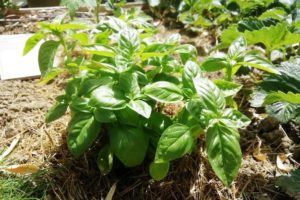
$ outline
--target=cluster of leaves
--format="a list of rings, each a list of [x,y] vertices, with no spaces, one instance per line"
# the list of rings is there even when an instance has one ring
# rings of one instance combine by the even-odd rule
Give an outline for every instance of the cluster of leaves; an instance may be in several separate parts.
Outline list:
[[[252,101],[252,106],[257,107],[266,106],[267,113],[271,116],[276,117],[281,123],[286,123],[292,120],[299,124],[300,124],[300,87],[299,89],[300,81],[300,58],[296,58],[286,62],[281,63],[278,69],[281,74],[273,74],[265,77],[263,81],[259,83],[259,86],[256,92],[254,93]]]
[[[49,123],[61,117],[70,108],[72,118],[69,124],[67,140],[69,150],[75,157],[79,157],[90,148],[97,139],[101,138],[103,145],[99,152],[97,163],[101,171],[104,175],[110,172],[116,159],[120,160],[126,167],[133,167],[141,164],[146,158],[153,160],[149,169],[151,176],[156,180],[162,180],[168,173],[170,162],[192,152],[196,146],[199,135],[205,133],[208,158],[212,168],[225,185],[229,185],[237,175],[241,162],[242,156],[239,141],[238,129],[249,124],[249,119],[237,110],[226,105],[226,97],[235,95],[239,88],[232,89],[232,84],[217,84],[205,78],[201,69],[197,62],[197,51],[194,46],[187,44],[180,44],[180,36],[175,34],[162,41],[156,40],[154,36],[155,31],[151,24],[145,16],[133,11],[117,17],[108,17],[96,26],[89,26],[78,24],[40,23],[41,30],[30,38],[25,45],[24,54],[28,53],[37,43],[43,39],[51,37],[41,45],[38,58],[43,81],[48,82],[61,72],[68,72],[71,76],[66,85],[65,94],[56,97],[56,104],[49,110],[45,121]],[[53,67],[54,58],[59,48],[63,48],[64,56],[64,65],[59,68]],[[180,109],[170,117],[160,111],[167,107],[175,105]],[[232,55],[240,54],[240,49],[232,47],[230,51]]]

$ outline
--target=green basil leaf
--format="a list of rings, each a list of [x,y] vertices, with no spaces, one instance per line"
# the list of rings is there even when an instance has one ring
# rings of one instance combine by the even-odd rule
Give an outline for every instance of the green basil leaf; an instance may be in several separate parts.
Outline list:
[[[241,36],[239,37],[229,46],[228,53],[229,58],[236,60],[236,58],[238,58],[244,54],[246,50],[247,46],[247,42],[244,36]]]
[[[239,142],[239,135],[237,129],[231,128],[225,124],[217,121],[210,126],[207,130],[206,135],[206,143],[207,149],[208,159],[215,173],[226,186],[229,186],[237,175],[241,164],[242,155]]]
[[[240,128],[248,126],[250,124],[251,120],[247,117],[237,110],[231,109],[232,108],[228,108],[224,110],[222,116],[223,118],[230,119],[233,124],[235,128]]]
[[[133,100],[135,101],[130,101],[127,105],[128,107],[142,116],[148,119],[150,117],[152,109],[150,105],[145,102],[141,100]]]
[[[52,69],[55,56],[58,48],[60,44],[59,42],[51,40],[44,42],[41,46],[39,50],[38,57],[39,66],[42,77],[43,77]]]
[[[140,88],[138,82],[138,76],[136,73],[132,73],[126,72],[125,73],[121,73],[119,77],[119,86],[120,90],[124,93],[127,98],[132,99],[136,98],[140,93]]]
[[[42,32],[37,32],[37,33],[33,35],[27,40],[23,50],[23,56],[24,56],[30,52],[45,36]]]
[[[147,134],[143,132],[143,130],[138,128],[134,128],[127,126],[115,126],[115,127],[110,130],[109,129],[110,143],[111,147],[113,151],[116,156],[125,166],[130,167],[136,166],[141,164],[143,161],[145,157],[147,151],[149,140],[149,138]]]
[[[87,33],[83,32],[81,33],[76,33],[72,35],[72,38],[80,42],[82,46],[83,45],[88,45],[89,43],[89,35]]]
[[[201,65],[201,68],[205,71],[209,72],[218,71],[222,69],[227,68],[230,66],[228,62],[227,63],[226,58],[212,57],[210,57],[205,60],[204,61]]]
[[[137,31],[137,30],[130,28],[124,28],[126,29],[122,29],[119,34],[118,46],[124,55],[125,53],[127,57],[131,57],[133,54],[134,53],[138,51],[140,47],[140,39],[139,34]]]
[[[84,80],[79,89],[78,94],[79,96],[84,95],[86,95],[93,91],[95,89],[102,85],[107,85],[113,82],[112,78],[110,77],[103,77],[99,78],[95,78],[91,79],[89,78],[85,80]]]
[[[161,162],[159,163],[153,162],[151,164],[150,163],[149,172],[151,176],[154,180],[159,181],[163,179],[167,176],[169,170],[170,164],[169,162]]]
[[[207,79],[201,78],[195,78],[194,81],[194,85],[197,92],[197,93],[203,102],[203,105],[205,105],[205,109],[213,111],[216,113],[220,112],[218,111],[224,109],[226,104],[226,101],[223,94],[219,88],[211,81]]]
[[[94,105],[100,108],[110,110],[119,110],[125,108],[126,104],[126,102],[124,99],[123,95],[119,90],[113,89],[113,88],[109,86],[103,85],[94,90],[91,94],[91,105]]]
[[[178,87],[174,84],[169,82],[164,81],[161,81],[145,86],[143,89],[144,94],[155,100],[159,102],[166,103],[172,103],[181,101],[183,98],[180,88]]]
[[[100,130],[101,124],[95,120],[95,119],[92,115],[88,114],[81,113],[77,113],[72,119],[69,125],[68,130],[68,134],[67,141],[68,147],[73,156],[78,157],[82,155],[93,143],[97,138],[100,132]]]
[[[145,126],[147,128],[155,131],[160,134],[161,133],[172,124],[172,122],[170,118],[163,114],[159,112],[152,112],[150,117],[151,118],[147,119]]]
[[[121,110],[114,111],[117,117],[118,122],[121,124],[123,124],[138,127],[142,127],[144,123],[145,119],[140,115],[139,114],[128,107],[125,108]]]
[[[182,77],[183,86],[186,88],[190,89],[195,92],[196,91],[194,86],[193,79],[198,77],[199,79],[202,76],[201,73],[200,69],[197,63],[196,63],[192,61],[187,61],[184,67],[184,71]]]
[[[242,84],[241,86],[240,84],[229,81],[221,80],[214,80],[214,83],[219,87],[217,88],[221,89],[225,97],[231,96],[235,96],[240,90],[242,88]]]
[[[165,162],[171,161],[181,157],[191,151],[194,141],[190,131],[190,128],[184,125],[180,124],[174,124],[167,128],[162,134],[158,142],[157,148],[155,156],[155,161],[156,163]]]
[[[49,111],[47,112],[46,117],[46,123],[49,123],[56,120],[64,115],[67,110],[68,106],[68,103],[64,100],[59,102],[58,103],[57,101],[55,105],[51,107]],[[61,97],[65,98],[64,96]]]
[[[77,97],[78,98],[73,98],[70,104],[70,109],[76,112],[89,113],[93,112],[92,111],[92,107],[89,104],[89,100],[91,100],[87,98]]]
[[[97,160],[97,164],[99,168],[102,175],[107,175],[111,170],[113,166],[113,153],[109,145],[104,145],[106,146],[102,147],[98,155]]]
[[[109,110],[106,110],[97,108],[97,109],[94,110],[94,116],[97,121],[103,123],[109,123],[116,122],[117,120],[116,116],[113,111]]]

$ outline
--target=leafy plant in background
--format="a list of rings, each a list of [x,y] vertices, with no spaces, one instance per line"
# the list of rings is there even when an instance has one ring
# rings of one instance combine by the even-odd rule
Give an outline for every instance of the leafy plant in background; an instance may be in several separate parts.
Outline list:
[[[198,136],[205,131],[206,137],[208,158],[215,172],[225,185],[229,185],[237,175],[242,158],[239,143],[238,129],[248,124],[249,119],[233,108],[227,108],[224,93],[213,82],[204,78],[198,64],[196,63],[197,53],[196,49],[193,45],[179,43],[180,39],[178,34],[173,35],[162,41],[155,40],[153,36],[154,30],[148,25],[142,25],[146,21],[145,16],[140,20],[122,15],[121,19],[113,17],[108,17],[95,27],[89,27],[77,24],[70,24],[41,23],[41,31],[29,38],[24,49],[24,54],[28,53],[39,41],[50,36],[50,40],[44,41],[39,50],[39,63],[42,76],[45,83],[63,71],[68,72],[71,76],[66,85],[65,94],[57,97],[55,105],[50,109],[46,117],[46,122],[49,123],[61,117],[70,108],[72,118],[69,124],[67,140],[69,150],[76,158],[85,153],[100,135],[104,144],[99,151],[97,162],[101,172],[105,175],[111,171],[114,160],[118,158],[126,167],[133,167],[142,163],[146,157],[153,160],[150,166],[150,175],[157,180],[161,180],[167,175],[170,162],[192,152],[196,145]],[[62,68],[53,68],[53,61],[59,47],[63,48],[64,62]],[[178,112],[171,115],[167,115],[160,111],[175,104],[179,107]]]
[[[269,115],[278,119],[281,123],[286,123],[292,120],[299,124],[300,124],[300,91],[299,87],[300,81],[300,59],[297,58],[286,62],[281,63],[278,69],[281,74],[273,74],[268,76],[262,81],[258,84],[258,89],[253,95],[252,106],[257,107],[266,106],[266,110]]]

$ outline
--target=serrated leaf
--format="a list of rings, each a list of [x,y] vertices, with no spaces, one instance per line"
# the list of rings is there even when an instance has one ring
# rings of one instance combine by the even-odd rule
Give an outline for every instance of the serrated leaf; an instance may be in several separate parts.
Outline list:
[[[136,166],[142,163],[145,157],[148,146],[148,143],[149,139],[147,134],[143,132],[143,130],[138,128],[134,128],[129,126],[115,126],[115,127],[110,130],[109,129],[110,143],[111,147],[113,151],[116,156],[125,166],[130,167]]]
[[[89,148],[97,138],[99,134],[100,130],[101,124],[95,120],[93,116],[89,114],[77,113],[72,119],[69,125],[68,130],[68,134],[67,141],[68,147],[73,156],[77,157],[81,156],[84,152],[88,150]]]
[[[135,101],[130,101],[127,105],[128,107],[142,116],[148,119],[150,117],[152,109],[151,106],[144,101],[140,100],[133,100]]]
[[[39,67],[42,77],[43,77],[49,72],[50,72],[53,66],[54,59],[58,48],[60,44],[59,42],[51,40],[44,42],[41,46],[39,50],[38,57]]]
[[[160,81],[152,84],[148,85],[143,88],[143,93],[153,99],[159,102],[166,103],[173,103],[181,101],[183,98],[180,88],[178,88],[175,84],[168,82],[164,81]]]
[[[24,56],[32,50],[45,36],[42,32],[37,32],[37,33],[33,35],[27,40],[23,50],[23,56]]]
[[[214,171],[223,183],[224,185],[229,186],[237,175],[241,164],[242,155],[239,142],[238,132],[235,128],[230,128],[225,124],[221,122],[216,122],[210,126],[207,130],[206,135],[206,143],[207,149],[208,159]]]
[[[102,175],[107,175],[111,170],[113,166],[113,153],[109,145],[105,145],[107,146],[102,147],[99,153],[98,154],[97,160],[97,164],[100,170]]]
[[[279,91],[278,92],[274,92],[268,93],[265,99],[264,104],[271,104],[277,102],[285,102],[293,104],[300,104],[300,93],[298,94],[297,94],[290,92],[286,93]]]
[[[243,65],[253,67],[267,72],[272,73],[279,74],[279,71],[275,68],[271,62],[266,59],[262,58],[261,56],[255,55],[246,55],[243,60],[243,62],[240,62],[236,64],[239,65]]]
[[[297,106],[294,105],[289,103],[283,102],[277,102],[273,104],[266,107],[267,112],[269,116],[277,118],[280,122],[285,123],[286,123],[292,119],[295,118]]]
[[[167,128],[162,134],[158,142],[155,157],[155,161],[156,163],[165,162],[171,161],[181,157],[191,151],[192,146],[194,141],[190,131],[190,128],[184,125],[180,124],[174,124]]]
[[[119,110],[125,108],[126,104],[125,105],[126,102],[122,93],[118,90],[106,85],[103,85],[94,90],[91,94],[91,105],[94,105],[100,108],[110,110]]]

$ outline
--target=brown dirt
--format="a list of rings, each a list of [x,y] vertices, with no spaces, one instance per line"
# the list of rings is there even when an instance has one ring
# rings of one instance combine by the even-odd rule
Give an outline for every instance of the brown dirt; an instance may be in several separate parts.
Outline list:
[[[243,160],[239,175],[231,188],[225,188],[214,174],[208,162],[205,152],[205,143],[203,137],[199,138],[199,145],[193,154],[173,162],[168,177],[160,182],[153,181],[148,174],[148,166],[150,161],[146,160],[144,165],[134,168],[124,168],[120,163],[116,162],[112,173],[106,176],[101,176],[95,161],[101,143],[97,142],[81,159],[74,159],[67,150],[66,141],[66,129],[70,114],[48,125],[44,123],[45,115],[57,95],[62,93],[62,80],[60,79],[48,85],[38,86],[39,79],[34,80],[24,80],[0,81],[0,152],[6,149],[17,135],[21,136],[20,142],[9,157],[5,160],[5,164],[26,164],[30,163],[38,166],[44,171],[42,179],[49,185],[47,199],[53,199],[96,200],[105,198],[113,184],[117,183],[114,199],[193,199],[197,200],[234,199],[290,199],[274,187],[274,177],[280,173],[276,166],[276,155],[289,152],[289,145],[293,144],[288,139],[288,146],[283,145],[287,136],[280,132],[276,143],[268,137],[280,129],[278,123],[261,118],[259,113],[249,107],[243,96],[239,99],[240,105],[245,107],[243,111],[252,118],[252,123],[247,129],[241,130],[241,144],[243,152]],[[260,152],[266,155],[266,160],[256,160],[253,155],[261,141]],[[2,33],[18,33],[25,30],[21,28],[19,32],[16,26],[11,29],[6,27]],[[35,25],[29,25],[25,32],[35,31]],[[204,41],[208,38],[203,39],[195,37],[197,41]],[[184,40],[191,40],[188,35]]]

